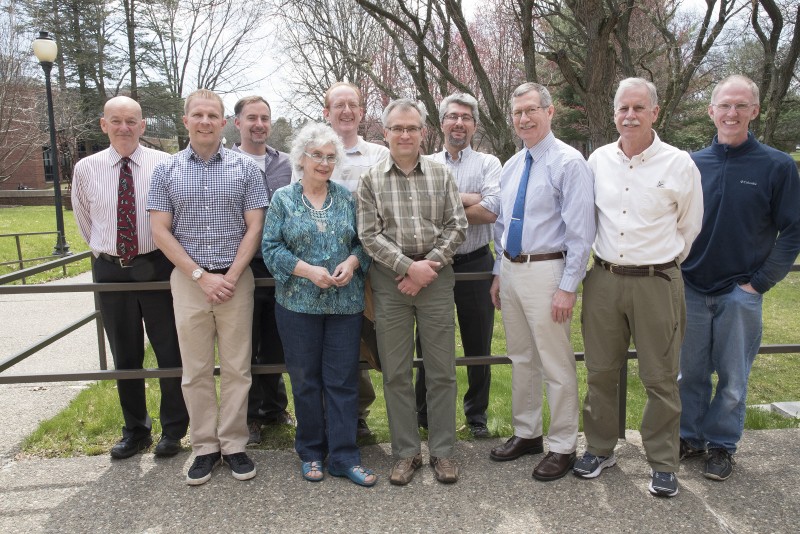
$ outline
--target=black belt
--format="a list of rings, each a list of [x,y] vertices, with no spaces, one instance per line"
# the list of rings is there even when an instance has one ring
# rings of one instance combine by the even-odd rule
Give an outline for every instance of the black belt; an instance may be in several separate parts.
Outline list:
[[[228,273],[230,267],[225,267],[227,268],[215,269],[204,269],[208,272],[214,274],[220,274],[224,275]]]
[[[459,265],[482,257],[490,253],[490,249],[488,244],[471,252],[464,254],[458,254],[454,255],[453,260],[453,265]]]
[[[514,263],[522,263],[542,261],[561,259],[565,258],[566,253],[562,251],[560,252],[545,253],[539,254],[521,254],[514,258],[511,257],[508,252],[504,250],[503,253],[508,260]]]
[[[625,276],[648,277],[656,276],[671,282],[672,278],[666,273],[662,271],[678,267],[676,260],[662,264],[646,265],[620,265],[611,263],[595,256],[595,262],[605,269],[613,274]]]
[[[138,259],[142,259],[154,256],[158,251],[154,251],[149,253],[143,254],[139,254],[135,256],[131,259],[126,262],[122,257],[110,255],[105,253],[98,253],[98,258],[118,265],[123,268],[128,268],[133,267],[133,263],[137,261]]]

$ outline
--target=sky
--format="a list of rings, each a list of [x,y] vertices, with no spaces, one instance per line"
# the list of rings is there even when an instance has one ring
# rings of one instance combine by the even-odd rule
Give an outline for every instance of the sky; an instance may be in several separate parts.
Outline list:
[[[235,91],[222,97],[226,107],[226,114],[232,114],[234,106],[238,99],[248,95],[257,94],[263,97],[270,103],[273,121],[280,117],[286,117],[293,114],[283,96],[288,97],[289,89],[283,81],[286,71],[292,68],[292,63],[280,57],[280,43],[276,41],[270,47],[274,52],[261,57],[259,67],[252,72],[255,78],[266,78],[254,88],[243,91]],[[472,20],[477,0],[463,0],[462,5],[467,20]]]

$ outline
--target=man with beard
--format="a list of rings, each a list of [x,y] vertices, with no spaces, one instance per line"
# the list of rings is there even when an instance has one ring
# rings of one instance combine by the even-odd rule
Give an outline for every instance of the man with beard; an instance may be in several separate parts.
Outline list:
[[[493,225],[500,210],[499,181],[501,166],[499,159],[492,155],[475,151],[470,147],[479,120],[478,101],[468,94],[456,93],[444,98],[439,107],[440,120],[445,137],[444,150],[431,155],[431,159],[447,166],[456,181],[469,225],[467,229],[465,241],[459,246],[453,259],[454,273],[490,272],[495,262],[489,244],[492,238]],[[469,281],[457,281],[453,290],[459,326],[465,357],[490,355],[495,311],[489,293],[491,279]],[[463,400],[466,422],[473,436],[477,438],[489,437],[486,412],[489,401],[491,374],[490,365],[468,366],[468,388]],[[418,423],[427,429],[427,408],[424,366],[418,372],[415,386]],[[417,353],[421,359],[425,352],[417,337]]]

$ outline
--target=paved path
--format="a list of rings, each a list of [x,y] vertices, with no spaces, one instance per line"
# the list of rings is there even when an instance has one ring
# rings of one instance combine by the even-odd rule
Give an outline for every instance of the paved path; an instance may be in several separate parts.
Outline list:
[[[370,489],[358,487],[346,480],[328,477],[319,484],[304,482],[293,450],[252,451],[260,473],[248,483],[234,480],[227,468],[217,468],[209,484],[190,489],[183,478],[191,458],[188,450],[171,459],[156,459],[150,452],[122,461],[112,461],[108,455],[63,459],[17,459],[20,442],[42,420],[62,410],[82,385],[56,384],[0,386],[0,532],[151,532],[589,532],[795,533],[800,515],[800,430],[746,431],[733,477],[724,484],[707,480],[701,476],[702,460],[685,462],[679,474],[680,494],[672,499],[656,499],[647,492],[649,474],[638,432],[630,431],[618,448],[619,463],[593,482],[570,476],[551,483],[536,482],[529,475],[541,455],[524,457],[514,462],[492,463],[486,453],[502,439],[457,443],[457,458],[462,466],[462,479],[452,487],[438,484],[426,464],[408,487],[392,487],[386,480],[392,461],[387,444],[364,447],[363,461],[380,475],[379,485]],[[0,295],[0,356],[7,357],[93,309],[91,294],[18,296]],[[88,324],[7,373],[17,374],[55,369],[89,370],[98,368],[95,328]],[[70,282],[89,282],[88,274]]]
[[[42,293],[23,295],[0,295],[0,360],[4,360],[51,335],[60,329],[78,320],[94,310],[93,293]],[[38,426],[39,422],[53,416],[64,409],[85,384],[78,382],[55,382],[57,383],[0,385],[0,467],[9,461],[19,449],[19,443]],[[89,323],[5,371],[2,376],[51,372],[88,371],[99,369],[96,329],[93,323]],[[92,283],[91,273],[87,273],[54,283]]]

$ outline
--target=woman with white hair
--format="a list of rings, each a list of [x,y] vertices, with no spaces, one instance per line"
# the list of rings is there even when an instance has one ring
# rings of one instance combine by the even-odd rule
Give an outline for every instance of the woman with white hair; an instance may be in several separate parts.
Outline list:
[[[295,448],[302,462],[303,478],[316,483],[324,478],[323,461],[328,456],[328,472],[334,476],[345,477],[362,486],[373,486],[377,481],[376,475],[361,465],[360,452],[356,442],[360,334],[364,299],[364,279],[371,260],[362,248],[357,236],[354,200],[347,189],[329,180],[336,164],[344,158],[342,142],[329,126],[314,123],[304,126],[293,140],[290,157],[294,170],[302,174],[300,181],[279,189],[274,193],[265,224],[262,243],[264,262],[276,280],[276,318],[292,386],[297,422]]]

